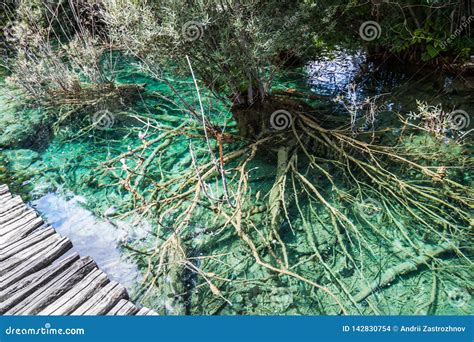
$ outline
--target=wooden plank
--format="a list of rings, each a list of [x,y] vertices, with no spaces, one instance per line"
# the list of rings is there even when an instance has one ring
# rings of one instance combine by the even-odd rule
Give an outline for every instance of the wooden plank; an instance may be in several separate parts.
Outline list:
[[[0,236],[3,236],[7,234],[7,233],[27,224],[39,216],[35,212],[31,210],[27,210],[12,220],[4,224],[0,225]]]
[[[32,293],[22,301],[6,312],[7,315],[35,315],[63,295],[88,274],[98,267],[90,257],[86,257],[80,259],[63,272],[55,277],[41,288]]]
[[[12,284],[33,273],[38,271],[47,266],[63,254],[72,247],[70,240],[66,238],[62,238],[52,245],[49,246],[44,250],[39,253],[35,256],[34,260],[28,260],[24,262],[19,265],[14,269],[9,271],[4,275],[0,281],[0,291],[6,288]]]
[[[128,294],[125,288],[117,282],[110,282],[105,273],[99,269],[90,257],[82,258],[75,252],[62,260],[55,261],[72,248],[72,243],[66,238],[62,237],[39,217],[36,211],[24,205],[20,197],[11,195],[7,186],[0,184],[0,314],[15,315],[65,315],[69,314],[100,315],[155,315],[154,311],[145,308],[140,309],[128,300]]]
[[[117,315],[123,316],[124,315],[129,316],[134,315],[139,311],[138,307],[133,304],[132,302],[128,301],[127,302],[116,314]]]
[[[5,260],[13,256],[18,254],[29,247],[34,245],[38,243],[55,234],[56,234],[55,230],[51,227],[47,227],[46,229],[38,230],[24,238],[15,242],[3,249],[0,253],[0,262]]]
[[[18,219],[10,223],[1,226],[0,229],[0,236],[3,237],[10,233],[15,231],[20,228],[30,223],[34,220],[38,218],[43,222],[41,218],[39,218],[35,212],[25,212]]]
[[[130,302],[129,301],[124,299],[121,299],[111,310],[106,313],[106,315],[111,316],[117,315],[118,311],[124,307],[126,303]]]
[[[7,185],[0,185],[0,194],[4,194],[9,192],[9,189]]]
[[[118,316],[127,315],[125,316],[135,315],[139,310],[134,304],[127,300],[123,299],[121,299],[110,311],[106,313],[106,315],[111,316]]]
[[[159,315],[154,311],[153,310],[146,308],[142,308],[135,314],[138,316],[152,316]]]
[[[9,211],[13,209],[18,206],[23,205],[23,202],[20,196],[14,196],[14,197],[9,200],[8,200],[1,205],[0,208],[0,214],[5,215]]]
[[[50,236],[39,243],[28,247],[23,250],[0,264],[0,276],[5,274],[17,266],[23,263],[28,262],[26,263],[34,262],[38,255],[42,251],[51,250],[55,246],[61,241],[66,239],[57,234],[53,234],[55,235]]]
[[[0,292],[0,314],[4,313],[11,308],[16,305],[43,286],[70,267],[75,262],[79,259],[78,253],[74,253],[57,264],[50,265],[46,268],[39,271],[28,276],[13,284],[9,287]]]
[[[10,215],[11,215],[12,212],[18,209],[22,208],[25,210],[29,208],[23,203],[21,203],[17,205],[12,205],[8,210],[4,210],[6,211],[0,213],[0,219],[2,219]],[[3,208],[3,204],[0,204],[0,208]]]
[[[62,296],[39,313],[39,315],[67,315],[69,314],[78,308],[108,283],[110,282],[104,272],[98,269],[96,269],[90,273],[70,290],[64,294]]]
[[[117,304],[120,299],[128,299],[128,294],[124,287],[118,283],[113,281],[108,284],[92,297],[72,313],[72,315],[105,315],[109,311]]]
[[[23,238],[29,234],[33,231],[45,224],[44,223],[43,220],[39,217],[37,217],[37,218],[25,225],[18,228],[13,231],[11,231],[3,236],[0,236],[0,243],[6,243],[8,240],[11,243]]]
[[[135,314],[138,316],[143,316],[147,315],[147,313],[151,310],[147,308],[142,308]]]
[[[19,229],[20,230],[19,234],[18,234],[12,237],[13,236],[4,237],[0,237],[0,250],[8,248],[11,244],[16,243],[20,240],[21,240],[27,237],[30,233],[40,230],[47,229],[51,226],[45,223],[43,223],[38,227],[31,229],[30,230],[31,226],[26,226]]]
[[[0,195],[0,203],[4,203],[8,200],[12,198],[12,196],[8,191],[7,193],[1,194]]]
[[[16,208],[15,208],[3,216],[0,217],[0,225],[6,224],[14,220],[25,211],[30,210],[25,206],[20,206]]]

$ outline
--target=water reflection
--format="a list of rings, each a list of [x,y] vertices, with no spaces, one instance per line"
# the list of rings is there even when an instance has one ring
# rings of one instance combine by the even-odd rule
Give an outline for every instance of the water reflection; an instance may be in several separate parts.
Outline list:
[[[127,231],[124,226],[120,224],[116,225],[109,222],[100,220],[95,217],[93,213],[83,208],[81,204],[85,203],[85,198],[78,196],[73,196],[69,199],[64,198],[55,193],[50,193],[37,200],[32,202],[33,207],[38,210],[47,221],[50,224],[55,228],[58,233],[69,238],[72,242],[76,251],[82,256],[90,255],[102,270],[108,274],[110,279],[118,281],[129,290],[138,279],[139,273],[137,266],[128,259],[124,258],[119,248],[120,244],[129,238]]]
[[[322,57],[310,62],[306,67],[306,71],[312,91],[320,95],[335,96],[347,90],[349,84],[356,76],[360,70],[360,66],[365,60],[365,55],[361,52],[356,52],[352,54],[342,51],[337,51],[330,55]]]

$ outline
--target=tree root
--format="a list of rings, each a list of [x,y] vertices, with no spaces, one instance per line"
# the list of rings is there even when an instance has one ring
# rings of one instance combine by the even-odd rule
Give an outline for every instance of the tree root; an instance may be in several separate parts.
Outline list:
[[[450,243],[443,243],[443,244],[431,250],[426,250],[424,254],[393,267],[386,271],[376,280],[371,283],[370,286],[362,290],[354,296],[355,302],[360,302],[365,299],[373,293],[386,286],[398,277],[415,271],[421,267],[428,264],[430,260],[444,253],[455,251],[455,246]]]

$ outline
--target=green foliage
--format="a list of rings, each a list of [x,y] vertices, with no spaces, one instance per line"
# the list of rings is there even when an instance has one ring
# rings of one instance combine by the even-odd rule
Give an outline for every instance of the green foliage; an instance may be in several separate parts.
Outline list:
[[[402,59],[413,61],[428,61],[441,56],[454,58],[458,57],[465,58],[469,57],[469,51],[473,46],[473,40],[470,35],[470,30],[474,17],[469,8],[468,1],[461,0],[446,2],[437,2],[421,0],[414,0],[410,1],[355,1],[337,6],[338,19],[336,30],[327,34],[326,41],[343,43],[347,46],[358,47],[362,43],[367,46],[369,51],[375,53],[386,51],[395,54]],[[376,21],[380,26],[380,38],[368,41],[364,41],[359,34],[359,28],[361,24],[368,21]]]
[[[193,0],[183,6],[182,1],[170,0],[142,4],[109,0],[105,0],[104,16],[109,28],[110,37],[121,49],[141,58],[151,68],[163,67],[187,74],[191,72],[185,56],[190,58],[193,68],[206,85],[214,91],[242,102],[252,103],[258,99],[265,100],[271,87],[275,72],[291,58],[305,54],[308,49],[308,42],[315,38],[314,32],[324,23],[317,20],[324,15],[325,11],[319,11],[312,3],[285,1],[229,1],[225,2]]]
[[[423,60],[447,53],[465,38],[456,38],[445,49],[443,44],[453,32],[436,10],[450,11],[452,5],[415,7],[413,13],[395,2],[321,1],[199,0],[148,0],[92,0],[52,2],[59,11],[53,13],[44,1],[24,1],[18,5],[13,33],[15,52],[12,80],[37,97],[54,95],[64,100],[61,111],[72,105],[89,105],[87,111],[102,105],[109,111],[132,95],[125,91],[116,96],[92,88],[115,81],[109,77],[117,61],[112,56],[126,54],[148,74],[138,73],[135,65],[124,72],[127,83],[142,82],[147,86],[140,103],[114,114],[106,128],[86,119],[60,127],[34,176],[96,198],[102,209],[114,205],[122,217],[149,219],[154,228],[146,239],[134,238],[132,249],[141,267],[147,270],[143,280],[144,292],[157,291],[151,304],[171,313],[214,314],[339,314],[346,306],[350,314],[372,314],[432,312],[425,284],[433,277],[443,290],[447,281],[465,288],[469,282],[470,259],[463,260],[467,238],[471,190],[452,179],[457,169],[469,168],[463,144],[446,139],[449,123],[441,108],[422,104],[414,115],[420,126],[408,121],[405,128],[381,126],[369,134],[338,125],[345,115],[309,107],[303,100],[270,95],[276,74],[292,59],[309,56],[312,46],[329,52],[338,45],[385,49]],[[241,110],[240,114],[258,118],[283,107],[295,111],[292,129],[259,133],[256,140],[242,139],[241,123],[215,119],[220,108],[209,93],[247,105],[267,101],[263,105]],[[25,118],[14,113],[3,117],[5,129],[0,128],[5,148],[16,136],[15,145],[42,145],[37,139],[49,141],[49,121],[43,121],[43,112],[26,111]],[[15,173],[16,179],[28,180],[39,154],[26,151],[0,153],[0,174]],[[195,88],[189,77],[192,67],[196,75],[212,125],[202,120],[188,120],[196,103]],[[381,38],[368,42],[362,41],[358,32],[361,21],[376,20],[382,26]],[[378,105],[370,99],[351,112],[364,111],[374,123]],[[440,252],[453,259],[449,262],[432,254],[432,246],[449,246]],[[425,19],[428,9],[436,13]],[[418,266],[422,271],[409,277]],[[421,255],[431,262],[419,262]],[[414,83],[403,83],[409,89]]]
[[[50,1],[37,0],[33,1],[20,1],[3,32],[6,38],[12,56],[7,61],[7,67],[13,72],[8,81],[24,90],[27,95],[38,100],[61,100],[79,92],[84,88],[94,87],[111,82],[111,78],[104,71],[101,61],[108,45],[100,31],[100,22],[97,18],[96,4],[90,1],[78,2]]]

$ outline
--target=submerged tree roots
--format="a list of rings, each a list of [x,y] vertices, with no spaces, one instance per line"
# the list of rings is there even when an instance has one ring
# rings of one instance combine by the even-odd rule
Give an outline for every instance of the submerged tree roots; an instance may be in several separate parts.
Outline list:
[[[456,166],[439,164],[428,155],[413,155],[404,147],[405,131],[395,147],[373,143],[386,135],[386,131],[355,134],[347,128],[324,129],[310,113],[293,113],[293,125],[285,131],[268,132],[251,143],[236,139],[225,144],[204,129],[182,125],[177,128],[161,128],[161,134],[152,140],[142,139],[142,145],[104,163],[102,185],[126,190],[133,195],[133,213],[156,221],[158,228],[154,233],[152,249],[148,240],[130,247],[137,258],[146,264],[142,293],[143,299],[162,303],[163,312],[199,314],[232,313],[249,313],[356,314],[365,313],[388,314],[390,309],[386,304],[399,295],[391,290],[393,283],[410,281],[411,277],[422,279],[428,274],[448,292],[452,288],[471,289],[468,273],[473,264],[466,243],[469,239],[471,189],[454,181]],[[273,174],[256,167],[269,156],[278,162]],[[454,170],[449,176],[439,174],[440,165]],[[413,296],[420,295],[421,289],[414,289]],[[438,300],[432,295],[424,302]],[[189,147],[171,149],[169,145]],[[118,180],[114,185],[110,177]]]
[[[378,131],[358,131],[354,124],[365,107],[366,128],[374,129],[377,107],[370,99],[358,108],[356,102],[345,105],[352,123],[344,125],[345,116],[325,116],[325,110],[311,108],[310,100],[328,108],[319,95],[275,89],[276,77],[294,60],[312,58],[317,50],[338,41],[334,24],[342,23],[340,13],[348,13],[346,5],[328,6],[311,1],[289,2],[282,5],[280,1],[192,2],[197,6],[184,6],[178,1],[145,2],[112,0],[43,2],[19,1],[11,4],[12,21],[3,31],[12,55],[9,80],[51,114],[36,126],[45,128],[48,141],[51,123],[56,120],[55,132],[76,140],[93,138],[107,146],[107,158],[83,183],[118,200],[118,217],[150,221],[154,228],[148,237],[126,246],[145,272],[139,292],[142,302],[167,314],[389,314],[435,313],[435,309],[446,304],[461,310],[472,289],[472,218],[472,189],[461,181],[472,160],[464,156],[462,141],[441,142],[447,132],[446,117],[429,106],[415,118],[426,121],[422,128],[407,122]],[[138,142],[117,156],[111,151],[114,140],[135,135]],[[459,13],[463,8],[450,3],[441,13]],[[350,86],[355,94],[358,76]],[[183,75],[192,75],[192,82],[185,82]],[[151,86],[130,83],[151,81]],[[453,145],[461,154],[448,152]],[[404,14],[400,22],[408,24]]]

